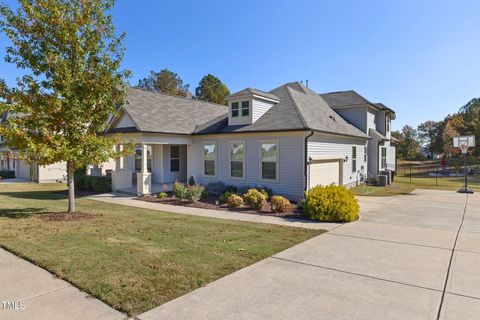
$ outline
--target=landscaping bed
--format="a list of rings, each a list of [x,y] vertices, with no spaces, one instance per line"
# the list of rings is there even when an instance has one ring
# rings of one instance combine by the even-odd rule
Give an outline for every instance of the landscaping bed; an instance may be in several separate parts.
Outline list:
[[[222,204],[218,203],[218,197],[212,196],[208,196],[208,197],[195,202],[191,202],[181,199],[176,198],[173,194],[169,193],[167,197],[161,198],[155,195],[151,195],[138,197],[135,199],[151,202],[189,207],[227,211],[262,215],[282,217],[297,218],[305,219],[306,217],[301,209],[296,203],[291,203],[285,212],[273,212],[270,204],[268,201],[261,210],[255,210],[247,206],[235,207],[230,207],[226,204]]]

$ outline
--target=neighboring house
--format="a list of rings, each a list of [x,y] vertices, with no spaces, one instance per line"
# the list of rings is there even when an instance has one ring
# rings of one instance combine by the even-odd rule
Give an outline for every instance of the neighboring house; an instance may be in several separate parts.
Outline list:
[[[368,162],[368,176],[375,179],[381,171],[389,170],[395,173],[396,167],[396,157],[395,140],[391,135],[391,122],[396,116],[394,111],[390,108],[381,103],[372,103],[351,89],[350,91],[333,92],[319,95],[328,103],[328,105],[344,118],[365,133],[371,138],[367,143],[366,161]]]
[[[4,143],[3,136],[0,136],[0,170],[14,171],[16,178],[43,183],[65,181],[66,179],[66,164],[63,162],[45,166],[41,166],[36,164],[31,165],[27,162],[19,158],[19,152],[17,149],[13,149]],[[5,123],[10,114],[4,113],[2,116],[0,123]]]
[[[375,176],[382,167],[394,170],[394,147],[390,145],[390,119],[394,117],[394,112],[385,107],[368,103],[362,108],[356,105],[349,106],[364,122],[349,118],[348,108],[337,108],[332,102],[332,94],[319,95],[300,83],[288,83],[268,92],[248,88],[228,96],[228,107],[210,103],[131,88],[128,92],[128,102],[111,122],[107,134],[120,133],[126,141],[135,141],[138,145],[135,156],[125,157],[116,161],[116,167],[112,174],[113,189],[118,190],[136,190],[139,194],[161,191],[161,186],[178,180],[185,181],[191,176],[199,183],[221,182],[238,186],[269,186],[274,192],[296,200],[300,199],[306,190],[316,185],[333,183],[347,186],[354,186],[366,178],[367,172]],[[386,154],[377,151],[387,147]],[[378,156],[378,162],[373,160]]]

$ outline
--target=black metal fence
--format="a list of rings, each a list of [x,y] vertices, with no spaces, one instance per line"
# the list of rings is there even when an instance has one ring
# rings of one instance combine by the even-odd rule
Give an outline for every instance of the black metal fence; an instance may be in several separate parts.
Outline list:
[[[441,161],[431,162],[398,164],[397,167],[395,180],[399,182],[410,183],[418,185],[425,185],[442,187],[455,189],[464,186],[464,175],[465,171],[462,158],[453,158],[455,159],[450,159],[442,165]],[[480,163],[474,158],[470,158],[467,163],[467,179],[469,187],[476,188],[480,188]]]

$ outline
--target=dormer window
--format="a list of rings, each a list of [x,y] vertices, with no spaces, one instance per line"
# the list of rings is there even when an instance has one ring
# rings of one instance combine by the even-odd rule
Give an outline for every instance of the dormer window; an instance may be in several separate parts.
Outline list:
[[[238,117],[239,115],[239,103],[237,102],[233,102],[231,105],[232,118],[233,117]]]
[[[249,101],[242,101],[242,116],[249,116]]]
[[[387,116],[386,119],[386,132],[388,133],[390,130],[390,117]]]

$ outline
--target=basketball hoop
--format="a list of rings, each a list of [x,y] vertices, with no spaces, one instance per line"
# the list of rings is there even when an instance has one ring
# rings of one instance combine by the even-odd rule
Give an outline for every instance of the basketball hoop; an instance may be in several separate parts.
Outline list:
[[[473,191],[472,190],[468,188],[467,167],[467,152],[469,147],[475,147],[475,136],[461,136],[457,137],[453,137],[453,143],[454,147],[458,147],[462,152],[464,160],[464,184],[463,188],[459,189],[458,192],[463,193],[473,193]]]

